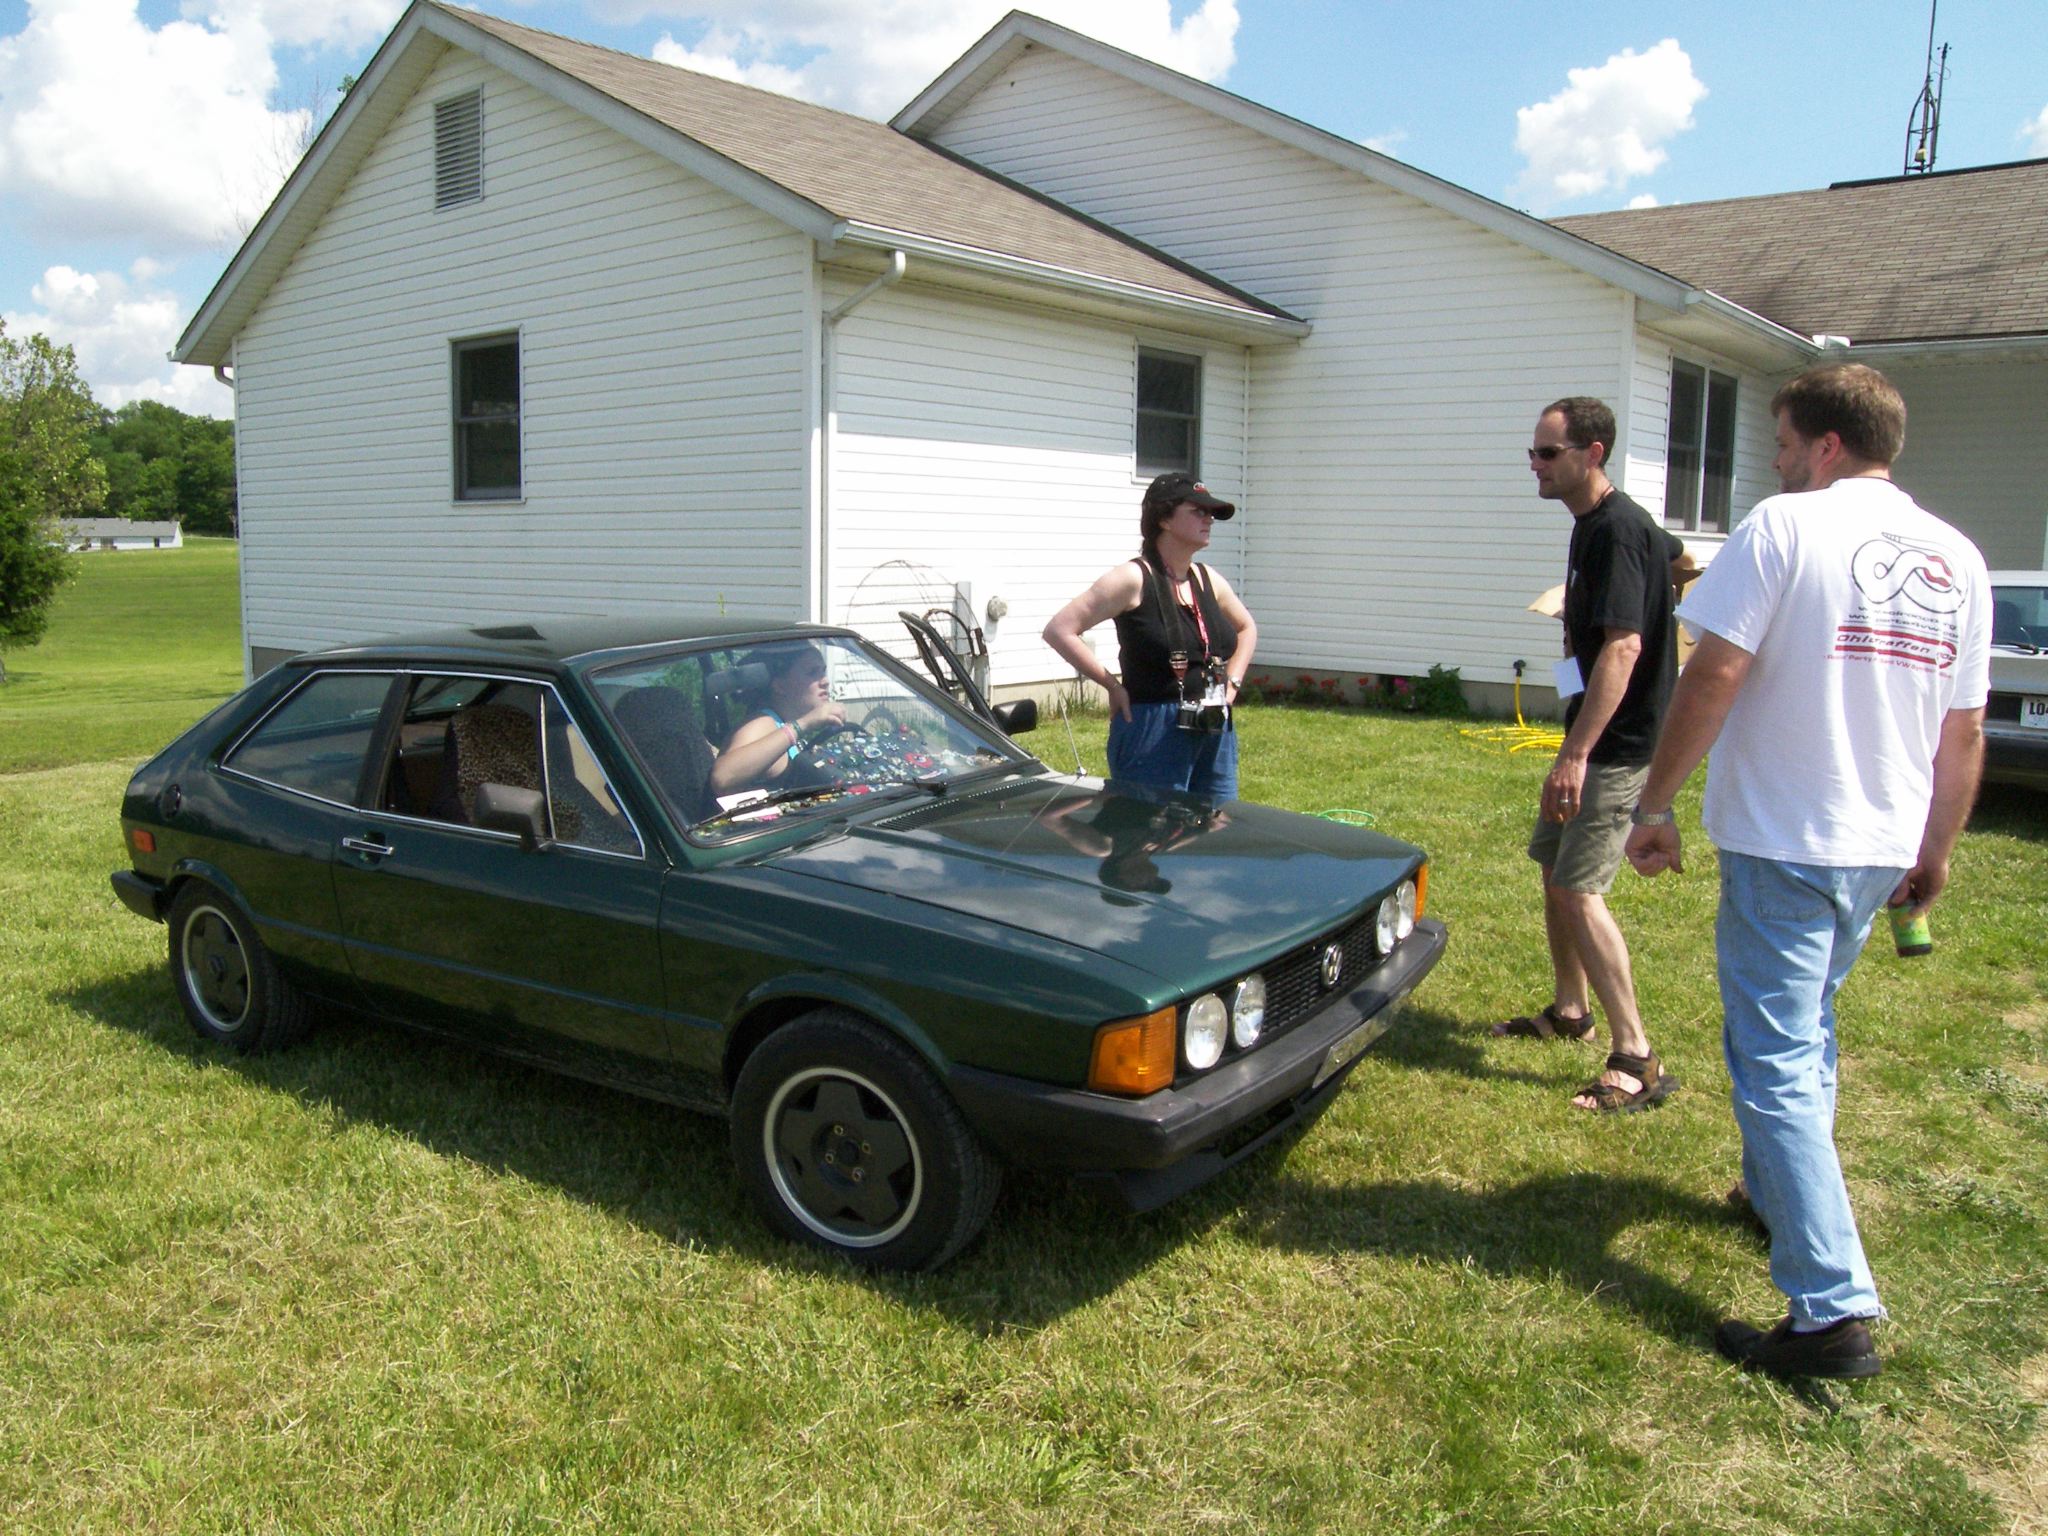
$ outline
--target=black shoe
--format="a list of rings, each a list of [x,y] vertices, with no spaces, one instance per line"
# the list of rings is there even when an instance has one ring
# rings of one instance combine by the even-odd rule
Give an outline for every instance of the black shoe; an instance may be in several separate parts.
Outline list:
[[[1753,1235],[1768,1243],[1770,1238],[1769,1228],[1752,1202],[1745,1181],[1738,1178],[1723,1198],[1731,1215],[1748,1227]]]
[[[1781,1378],[1816,1377],[1832,1379],[1857,1379],[1876,1375],[1882,1367],[1868,1328],[1862,1319],[1848,1318],[1815,1332],[1793,1332],[1789,1315],[1766,1333],[1736,1318],[1723,1321],[1716,1330],[1716,1346],[1723,1355],[1746,1370],[1760,1370]]]

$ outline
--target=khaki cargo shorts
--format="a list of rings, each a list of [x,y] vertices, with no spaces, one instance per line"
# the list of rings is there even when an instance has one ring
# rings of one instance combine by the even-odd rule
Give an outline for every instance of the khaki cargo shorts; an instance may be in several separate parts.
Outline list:
[[[1586,894],[1607,894],[1622,862],[1632,812],[1638,802],[1648,774],[1648,765],[1588,764],[1582,792],[1582,804],[1577,816],[1560,824],[1537,818],[1527,851],[1534,861],[1553,870],[1549,880],[1553,886]]]

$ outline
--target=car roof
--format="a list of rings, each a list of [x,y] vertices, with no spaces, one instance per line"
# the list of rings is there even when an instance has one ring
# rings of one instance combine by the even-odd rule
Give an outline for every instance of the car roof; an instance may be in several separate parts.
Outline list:
[[[765,641],[772,638],[850,635],[851,630],[757,615],[643,614],[637,615],[499,621],[471,626],[418,631],[306,653],[292,659],[295,665],[374,661],[419,663],[510,664],[547,667],[588,664],[630,651],[701,643]]]
[[[2048,570],[1999,570],[1988,573],[1992,586],[2048,586]]]

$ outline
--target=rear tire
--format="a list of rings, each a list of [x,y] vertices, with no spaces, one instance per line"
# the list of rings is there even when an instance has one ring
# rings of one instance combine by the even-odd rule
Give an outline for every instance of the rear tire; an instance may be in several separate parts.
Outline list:
[[[820,1008],[780,1029],[757,1048],[740,1073],[733,1101],[731,1144],[743,1183],[770,1227],[794,1241],[831,1251],[867,1268],[924,1269],[942,1264],[968,1243],[984,1226],[1000,1184],[1000,1167],[923,1061],[897,1038],[849,1010]]]
[[[254,924],[231,899],[205,881],[193,880],[182,885],[167,916],[170,967],[177,996],[196,1033],[245,1055],[282,1049],[300,1038],[311,1024],[307,1000],[281,975],[256,932]]]

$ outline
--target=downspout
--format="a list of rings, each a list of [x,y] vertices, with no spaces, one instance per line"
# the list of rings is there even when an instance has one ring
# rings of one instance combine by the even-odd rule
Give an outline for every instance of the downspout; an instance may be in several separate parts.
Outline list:
[[[903,249],[891,250],[886,270],[823,316],[821,331],[820,378],[820,421],[818,525],[818,589],[814,596],[816,622],[830,622],[831,568],[832,441],[835,435],[836,335],[840,322],[875,294],[902,281],[908,261]]]
[[[239,415],[239,398],[235,380],[230,373],[231,363],[213,365],[213,376],[236,396],[236,410],[233,435],[236,494],[236,510],[234,532],[237,548],[237,593],[244,680],[245,684],[254,680],[253,651],[250,644],[248,606],[249,570],[240,497],[244,486],[241,452],[243,437]],[[230,343],[231,351],[239,347],[237,338]]]

